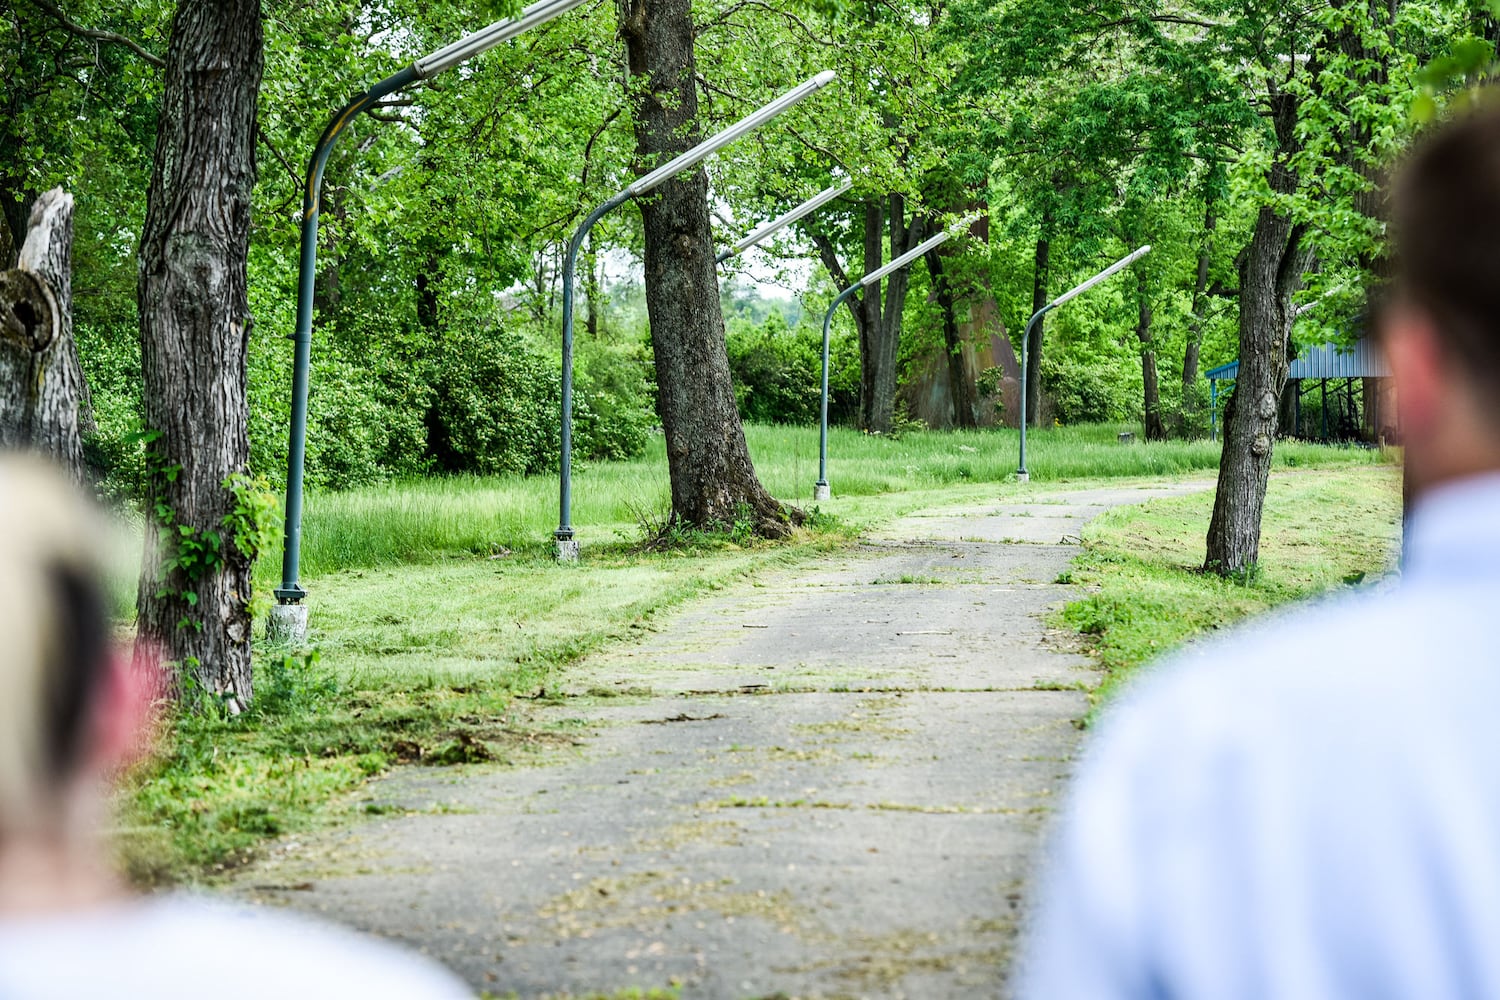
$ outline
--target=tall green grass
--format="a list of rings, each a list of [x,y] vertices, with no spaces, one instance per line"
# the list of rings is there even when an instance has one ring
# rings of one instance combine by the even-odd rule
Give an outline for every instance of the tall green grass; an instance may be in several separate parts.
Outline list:
[[[552,477],[439,478],[396,483],[339,493],[313,493],[306,498],[301,575],[306,579],[341,570],[428,561],[452,554],[541,551],[548,545],[558,517],[557,479]],[[941,488],[946,485],[1006,481],[1015,474],[1019,434],[1009,429],[960,432],[918,431],[893,439],[835,427],[830,434],[829,476],[836,501],[828,508],[837,511],[839,498]],[[1173,476],[1217,469],[1220,445],[1206,441],[1119,444],[1117,433],[1141,428],[1128,425],[1090,425],[1033,431],[1029,436],[1028,465],[1034,482],[1054,482],[1090,478]],[[664,443],[656,436],[644,456],[632,461],[575,465],[572,521],[592,546],[638,539],[643,515],[661,515],[670,504]],[[775,496],[807,507],[817,475],[818,444],[816,427],[747,426],[750,449],[761,479]],[[1381,452],[1359,448],[1280,442],[1274,455],[1278,467],[1376,463],[1386,460]],[[257,569],[257,584],[265,588],[279,576],[280,550],[268,552]]]

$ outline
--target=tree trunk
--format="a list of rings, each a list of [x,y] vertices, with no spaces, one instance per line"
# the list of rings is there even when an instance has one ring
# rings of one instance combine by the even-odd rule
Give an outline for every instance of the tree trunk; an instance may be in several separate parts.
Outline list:
[[[1036,322],[1025,348],[1027,352],[1026,367],[1026,405],[1028,422],[1032,426],[1040,426],[1041,379],[1040,374],[1045,317]],[[1038,238],[1035,246],[1032,314],[1039,311],[1048,303],[1051,216],[1049,212],[1044,218],[1042,233]]]
[[[601,282],[599,278],[599,259],[595,249],[595,238],[590,234],[583,260],[584,270],[586,312],[585,317],[585,328],[590,340],[597,340],[601,333],[600,319],[602,314],[601,291]]]
[[[977,427],[977,420],[974,387],[969,379],[963,351],[963,344],[956,313],[955,298],[949,277],[943,265],[940,249],[935,249],[926,253],[926,260],[942,315],[944,347],[953,413],[953,426],[960,429]]]
[[[896,370],[905,300],[909,289],[909,273],[904,270],[887,278],[883,297],[879,287],[870,288],[845,300],[854,318],[858,335],[861,361],[860,428],[877,433],[888,433],[892,427],[895,406]],[[864,202],[863,273],[870,273],[884,265],[884,241],[887,217],[885,207],[878,201]],[[905,224],[905,201],[901,195],[888,195],[890,251],[892,259],[910,250],[923,239],[924,228],[919,218],[910,227]],[[853,283],[840,263],[833,243],[823,234],[809,231],[823,262],[841,291]]]
[[[1279,437],[1300,437],[1300,384],[1288,379],[1284,383],[1279,402],[1277,424]],[[1287,360],[1289,366],[1296,359],[1289,354]]]
[[[24,242],[31,201],[26,192],[4,175],[0,169],[0,269],[12,269],[15,265],[20,248]]]
[[[0,269],[8,270],[14,267],[16,259],[15,243],[11,230],[10,224],[3,211],[0,211]],[[0,193],[0,208],[3,208],[3,193]]]
[[[894,425],[899,349],[905,301],[909,290],[910,267],[894,272],[884,279],[885,286],[883,300],[879,293],[866,295],[867,308],[879,310],[878,322],[872,327],[879,335],[872,339],[870,354],[864,359],[865,383],[869,389],[865,428],[875,433],[889,433]],[[908,251],[925,237],[924,219],[916,217],[908,227],[905,220],[905,198],[893,192],[889,197],[888,225],[890,250],[892,259]],[[883,263],[877,256],[873,267],[878,269]],[[871,270],[868,259],[866,274]]]
[[[888,333],[882,328],[883,317],[881,287],[873,287],[857,296],[859,320],[858,325],[861,366],[860,409],[860,426],[863,430],[880,433],[889,431],[894,401],[883,407],[879,403],[878,369]],[[882,241],[884,225],[884,213],[879,202],[872,201],[865,203],[864,247],[864,273],[870,273],[883,265]]]
[[[1240,262],[1239,368],[1232,400],[1225,413],[1224,440],[1215,503],[1207,540],[1205,570],[1227,575],[1243,573],[1256,565],[1262,513],[1277,428],[1279,402],[1288,371],[1287,347],[1295,312],[1292,302],[1310,258],[1303,244],[1303,227],[1268,205],[1259,211],[1250,244]],[[1272,192],[1290,194],[1298,182],[1288,163],[1299,148],[1295,134],[1297,118],[1296,97],[1282,93],[1271,94],[1278,148],[1268,176]]]
[[[751,462],[736,404],[728,361],[704,171],[700,168],[667,181],[640,202],[645,238],[645,288],[658,383],[658,410],[666,438],[674,520],[697,527],[724,530],[748,519],[759,535],[784,537],[801,512],[783,507],[761,486]],[[627,47],[630,79],[626,89],[635,105],[634,125],[639,161],[655,167],[700,141],[691,0],[629,0],[621,9],[621,32]]]
[[[249,328],[246,273],[252,190],[255,180],[254,147],[257,95],[263,67],[263,33],[260,0],[180,4],[174,18],[167,58],[155,156],[140,250],[139,300],[146,425],[153,437],[149,445],[146,549],[138,599],[139,657],[165,650],[178,694],[193,702],[217,702],[233,714],[252,700],[249,602],[252,556],[238,548],[231,530],[237,500],[227,483],[248,468],[246,357]]]
[[[71,265],[73,198],[60,188],[46,192],[36,201],[15,269],[0,272],[0,447],[33,449],[61,464],[79,484],[85,480],[80,428],[87,423],[87,394],[73,336]]]
[[[1166,429],[1162,419],[1156,355],[1154,351],[1153,314],[1147,278],[1143,275],[1138,278],[1138,314],[1137,335],[1139,343],[1143,377],[1143,405],[1145,437],[1149,441],[1166,441]]]

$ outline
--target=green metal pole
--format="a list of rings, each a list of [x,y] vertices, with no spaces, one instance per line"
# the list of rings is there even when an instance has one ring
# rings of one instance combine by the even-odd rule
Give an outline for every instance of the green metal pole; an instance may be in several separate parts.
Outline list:
[[[273,591],[280,604],[297,604],[307,595],[299,580],[305,453],[314,282],[316,274],[317,240],[322,179],[331,150],[350,122],[382,98],[420,79],[416,66],[410,66],[372,86],[368,91],[350,101],[332,120],[318,141],[309,165],[303,200],[296,325],[290,338],[295,344],[285,512],[282,584]]]
[[[593,226],[607,213],[631,198],[631,192],[627,190],[617,194],[597,207],[576,230],[567,248],[562,275],[562,331],[559,498],[559,525],[554,534],[559,557],[566,562],[576,557],[576,551],[567,544],[573,541],[575,532],[571,524],[571,474],[574,324],[575,298],[574,289],[577,260],[583,241]]]
[[[1020,366],[1020,386],[1019,417],[1020,443],[1017,477],[1020,482],[1030,481],[1026,460],[1027,456],[1028,392],[1028,352],[1030,336],[1036,324],[1055,307],[1054,303],[1045,306],[1031,317],[1026,327],[1023,336]]]
[[[837,77],[833,71],[824,71],[636,180],[593,211],[574,234],[565,257],[563,271],[562,389],[560,425],[559,525],[554,534],[555,554],[559,562],[572,562],[578,559],[578,545],[571,522],[571,445],[574,287],[578,252],[585,235],[604,214],[627,201],[645,194],[681,173],[695,166],[714,153],[783,113],[788,109],[829,84]]]
[[[862,281],[847,288],[834,299],[825,314],[823,328],[821,383],[819,477],[815,485],[814,500],[829,500],[830,490],[827,474],[829,390],[830,378],[830,356],[831,322],[839,306],[863,286]]]
[[[1152,247],[1146,244],[1045,305],[1033,315],[1027,325],[1023,337],[1021,363],[1020,436],[1020,451],[1017,478],[1019,482],[1029,482],[1029,475],[1026,464],[1027,442],[1027,365],[1030,334],[1035,325],[1044,315],[1101,283],[1151,252]]]

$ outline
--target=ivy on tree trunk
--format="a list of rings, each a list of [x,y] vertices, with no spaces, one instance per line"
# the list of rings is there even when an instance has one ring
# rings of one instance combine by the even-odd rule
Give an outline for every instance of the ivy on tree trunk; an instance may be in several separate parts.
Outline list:
[[[178,6],[169,43],[154,163],[141,244],[138,286],[148,464],[146,546],[138,599],[138,656],[149,657],[159,648],[177,669],[169,672],[175,695],[218,702],[231,712],[241,711],[252,699],[249,601],[252,557],[235,543],[236,497],[228,485],[246,470],[248,460],[246,366],[248,340],[247,255],[255,164],[256,105],[263,64],[262,12],[259,0],[217,0]]]

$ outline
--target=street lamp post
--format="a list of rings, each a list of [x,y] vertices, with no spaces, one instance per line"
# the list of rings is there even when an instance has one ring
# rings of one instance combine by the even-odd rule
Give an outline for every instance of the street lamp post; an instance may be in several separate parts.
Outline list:
[[[1017,478],[1019,482],[1029,482],[1029,472],[1026,465],[1027,445],[1027,371],[1029,336],[1036,324],[1048,313],[1106,280],[1150,253],[1152,248],[1148,245],[1138,249],[1049,303],[1035,313],[1028,322],[1023,335],[1020,371],[1020,451]]]
[[[875,284],[888,275],[906,266],[950,238],[951,230],[946,229],[845,289],[833,300],[825,314],[823,327],[819,453],[819,477],[814,486],[814,501],[830,500],[831,494],[827,473],[828,412],[829,398],[830,336],[832,318],[840,305],[857,291]]]
[[[518,17],[503,19],[419,59],[355,97],[333,117],[317,143],[309,163],[303,195],[296,326],[291,338],[295,345],[285,513],[282,582],[273,592],[279,601],[268,628],[278,639],[299,640],[305,631],[306,609],[300,604],[307,593],[299,582],[305,448],[312,319],[321,187],[328,156],[352,120],[386,96],[419,81],[429,79],[579,5],[584,0],[543,0],[524,9]]]
[[[721,264],[763,241],[787,226],[799,220],[850,189],[853,181],[846,179],[821,192],[817,195],[758,229],[718,255],[715,262]]]
[[[837,74],[830,70],[819,74],[632,183],[597,207],[588,215],[570,240],[564,259],[562,278],[562,362],[559,509],[559,525],[554,534],[557,559],[563,562],[577,561],[578,545],[571,522],[571,483],[574,289],[577,258],[589,230],[608,212],[631,199],[647,193],[674,176],[696,165],[714,153],[776,117],[833,81]]]

